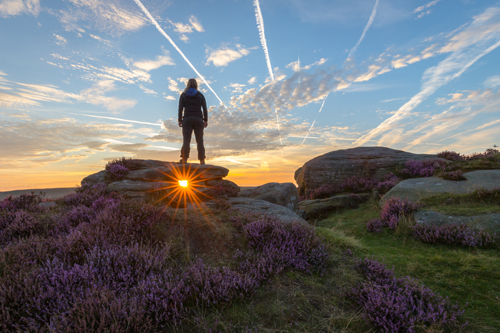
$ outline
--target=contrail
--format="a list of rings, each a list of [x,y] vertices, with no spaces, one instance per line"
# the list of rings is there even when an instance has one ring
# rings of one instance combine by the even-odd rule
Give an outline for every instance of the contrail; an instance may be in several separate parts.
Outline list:
[[[193,70],[203,81],[216,97],[219,101],[221,105],[225,105],[222,101],[205,79],[196,69],[184,54],[170,37],[166,33],[152,16],[150,13],[141,2],[140,0],[134,0],[135,2],[149,19],[161,34],[166,38],[179,53]],[[231,115],[232,115],[231,111],[226,108]]]
[[[131,120],[124,119],[111,117],[101,116],[90,115],[86,114],[68,113],[69,114],[88,117],[104,119],[115,120],[125,122],[141,124],[157,126],[162,126],[161,124],[155,123],[146,122]]]
[[[267,63],[268,70],[270,74],[272,81],[275,81],[274,76],[272,68],[268,51],[266,37],[265,38],[264,24],[263,19],[258,0],[254,0],[255,12],[256,19],[259,32],[259,34],[262,46],[264,50]]]
[[[267,42],[265,37],[264,24],[263,19],[258,0],[254,0],[255,12],[256,20],[260,38],[262,46],[264,50],[266,60],[269,73],[273,82],[276,81],[275,80],[271,64],[267,46]],[[277,123],[277,127],[279,134],[280,145],[283,145],[280,130],[279,122],[279,118],[276,108],[275,111]]]
[[[365,35],[372,24],[374,20],[376,13],[379,1],[380,0],[376,0],[376,2],[368,22],[365,27],[363,32],[360,38],[356,44],[351,50],[348,55],[347,60],[349,60],[355,52],[364,38],[366,36]]]
[[[304,139],[301,144],[301,145],[304,144],[304,143],[308,137],[310,132],[312,129],[315,123],[316,119],[315,119],[312,124],[307,134],[304,138]],[[322,110],[328,96],[329,95],[327,95],[324,100],[320,108],[319,112],[320,114]]]

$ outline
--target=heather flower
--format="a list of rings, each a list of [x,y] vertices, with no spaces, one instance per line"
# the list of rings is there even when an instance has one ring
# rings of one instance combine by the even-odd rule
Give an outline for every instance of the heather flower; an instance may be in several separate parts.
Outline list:
[[[382,231],[384,226],[386,226],[386,223],[379,220],[370,220],[367,224],[366,226],[368,231],[371,232],[376,232],[378,233]]]
[[[404,168],[399,172],[404,176],[408,178],[428,177],[432,177],[436,169],[444,167],[448,162],[442,160],[436,159],[432,159],[428,160],[410,160],[406,161]]]
[[[463,172],[461,170],[457,170],[455,171],[448,171],[443,173],[443,179],[456,181],[465,180],[467,179],[463,176]]]
[[[485,248],[493,246],[496,241],[496,234],[491,235],[484,231],[479,231],[464,224],[451,224],[442,226],[438,226],[423,224],[418,224],[413,227],[413,236],[417,239],[425,243],[440,243],[452,245],[457,245],[466,247],[481,248]]]
[[[444,298],[423,285],[419,284],[417,279],[412,279],[408,277],[396,278],[393,271],[386,268],[384,264],[372,259],[367,258],[358,261],[355,268],[367,279],[348,292],[347,296],[364,310],[365,319],[381,331],[393,333],[406,332],[417,332],[418,327],[437,327],[442,329],[445,327],[455,329],[467,326],[458,324],[458,318],[464,311],[457,305],[450,304],[448,298]]]
[[[0,243],[4,243],[10,241],[15,238],[26,237],[31,235],[40,229],[40,223],[38,219],[32,216],[25,211],[21,210],[22,211],[10,212],[0,216]]]
[[[464,159],[462,155],[456,152],[452,151],[444,151],[437,154],[438,157],[447,159],[453,161],[460,161]]]
[[[393,197],[386,201],[381,211],[381,220],[372,220],[367,223],[367,230],[371,232],[380,232],[382,228],[386,226],[393,230],[397,228],[399,224],[401,218],[410,216],[423,206],[419,203],[414,203],[408,200],[395,197]]]
[[[419,203],[414,203],[408,200],[394,197],[386,201],[381,211],[381,220],[387,223],[391,229],[395,229],[398,223],[400,217],[405,216],[409,216],[417,211],[422,205]]]
[[[10,196],[2,201],[0,203],[0,211],[8,211],[13,212],[21,210],[31,211],[32,212],[41,211],[44,209],[37,205],[42,202],[45,194],[44,192],[40,192],[38,195],[33,192],[30,193],[24,193],[19,196]]]
[[[384,194],[401,181],[400,179],[392,173],[388,173],[381,182],[379,180],[364,176],[354,176],[346,179],[339,185],[324,184],[314,190],[311,190],[306,193],[306,198],[313,199],[321,199],[331,197],[338,193],[344,192],[363,193],[370,192],[374,190],[378,191],[380,194]]]
[[[86,183],[75,189],[75,193],[69,194],[62,198],[62,201],[67,205],[77,206],[78,205],[84,205],[88,207],[92,205],[93,202],[102,197],[106,195],[106,189],[107,185],[105,183],[101,183],[93,184]]]
[[[107,171],[108,171],[112,180],[117,181],[122,179],[127,175],[130,170],[126,167],[120,164],[112,164]]]

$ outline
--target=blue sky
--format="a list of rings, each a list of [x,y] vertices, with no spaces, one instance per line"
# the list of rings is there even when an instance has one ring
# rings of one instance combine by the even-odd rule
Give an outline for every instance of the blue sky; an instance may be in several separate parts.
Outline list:
[[[177,161],[182,138],[176,123],[178,97],[188,78],[196,77],[210,107],[209,125],[205,133],[208,162],[231,169],[229,178],[241,185],[255,185],[273,181],[293,181],[293,172],[309,159],[333,150],[363,146],[384,146],[419,153],[434,153],[445,150],[454,150],[464,153],[479,152],[500,144],[500,61],[500,2],[485,0],[351,0],[247,0],[178,1],[150,0],[70,0],[62,1],[24,0],[0,0],[0,175],[0,190],[74,186],[86,175],[100,170],[108,160],[122,156]]]

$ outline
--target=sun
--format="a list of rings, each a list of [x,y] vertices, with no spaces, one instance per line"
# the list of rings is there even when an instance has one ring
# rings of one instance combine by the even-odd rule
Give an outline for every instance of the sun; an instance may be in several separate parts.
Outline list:
[[[186,188],[188,187],[188,180],[180,180],[178,181],[179,185],[180,186]]]

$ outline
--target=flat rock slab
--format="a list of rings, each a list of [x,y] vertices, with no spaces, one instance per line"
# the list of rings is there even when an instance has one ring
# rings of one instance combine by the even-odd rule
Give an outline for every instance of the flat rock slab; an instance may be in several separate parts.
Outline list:
[[[299,202],[299,210],[305,211],[305,215],[306,219],[319,217],[327,214],[333,211],[336,211],[344,209],[352,209],[358,207],[358,200],[350,196],[346,195],[341,195],[324,199],[306,200]],[[368,195],[364,194],[362,195],[356,195],[362,200],[367,199]]]
[[[437,159],[438,157],[434,155],[416,154],[384,147],[358,147],[356,148],[333,151],[315,158],[307,162],[295,172],[295,179],[299,187],[299,194],[305,194],[308,190],[313,190],[325,184],[339,185],[346,179],[355,176],[366,176],[378,179],[382,179],[387,173],[392,172],[397,168],[402,167],[407,160]]]
[[[299,197],[297,187],[292,183],[282,183],[272,182],[257,187],[245,188],[240,191],[239,196],[241,197],[245,197],[267,201],[271,203],[283,206],[295,212],[298,208],[299,201]]]
[[[183,164],[153,160],[131,160],[138,165],[137,170],[131,170],[122,180],[139,181],[176,181],[180,179],[193,179],[203,181],[217,179],[221,179],[227,176],[229,172],[229,170],[223,167],[205,164],[206,165],[186,163],[188,164]],[[82,183],[89,183],[93,184],[106,181],[107,171],[103,170],[86,177],[82,180]]]
[[[272,215],[280,219],[285,222],[298,222],[308,224],[306,221],[291,210],[282,206],[278,205],[262,200],[254,199],[243,197],[235,197],[229,199],[233,207],[233,209],[237,209],[241,211],[246,211],[259,214],[259,213]]]
[[[162,187],[162,196],[171,191],[165,188],[176,188],[178,180],[187,180],[192,183],[196,183],[200,191],[206,190],[209,186],[228,186],[234,188],[237,192],[239,189],[236,184],[222,179],[228,175],[229,170],[223,167],[205,164],[206,165],[190,163],[184,164],[154,160],[145,160],[133,159],[126,162],[135,164],[134,170],[130,170],[121,180],[113,181],[106,170],[95,173],[84,178],[81,183],[87,183],[94,184],[103,182],[107,183],[107,191],[115,191],[123,193],[134,198],[148,200],[148,197],[155,196]],[[208,185],[213,183],[218,185]]]
[[[483,214],[479,215],[471,216],[456,216],[445,214],[439,212],[433,211],[420,211],[415,214],[415,218],[417,223],[423,223],[435,225],[440,226],[452,224],[465,224],[479,228],[486,231],[500,233],[500,213]]]
[[[494,170],[478,170],[466,173],[463,176],[468,179],[464,181],[457,181],[445,180],[441,178],[435,177],[408,179],[399,183],[383,196],[380,202],[381,207],[390,197],[406,198],[411,201],[415,202],[421,199],[445,193],[454,194],[466,194],[471,193],[475,190],[481,188],[491,190],[500,186],[500,170],[496,169]]]

